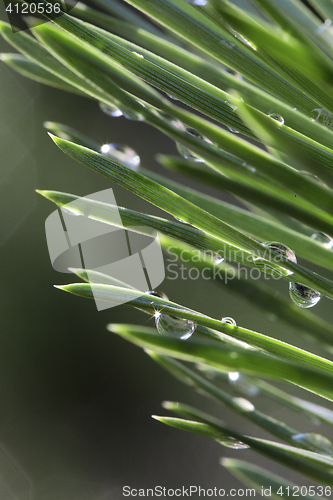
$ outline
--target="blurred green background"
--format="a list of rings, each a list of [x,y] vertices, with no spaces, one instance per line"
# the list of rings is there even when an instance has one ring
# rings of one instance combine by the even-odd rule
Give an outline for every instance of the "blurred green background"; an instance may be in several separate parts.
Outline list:
[[[245,432],[264,437],[268,436],[225,408],[217,406],[184,387],[152,362],[144,352],[107,331],[106,324],[110,322],[147,323],[147,316],[123,306],[97,313],[95,303],[64,294],[51,285],[72,282],[71,275],[58,273],[52,269],[45,240],[44,221],[55,207],[35,193],[35,189],[50,189],[85,195],[112,187],[119,205],[157,215],[161,212],[65,156],[51,141],[43,127],[45,120],[61,122],[78,129],[101,143],[116,142],[128,144],[140,155],[143,166],[161,172],[154,158],[156,153],[176,154],[175,144],[145,124],[104,115],[95,102],[40,85],[17,75],[2,63],[0,69],[0,189],[1,197],[0,248],[1,255],[0,412],[0,499],[73,500],[105,500],[122,498],[123,485],[139,488],[161,485],[170,488],[193,485],[209,488],[243,487],[218,464],[221,456],[232,456],[253,461],[302,484],[309,484],[307,480],[247,451],[229,450],[198,436],[190,435],[167,428],[150,418],[151,414],[165,414],[160,406],[161,400],[178,400],[215,411],[221,418]],[[208,281],[166,280],[161,287],[171,299],[215,317],[232,316],[240,324],[306,348],[314,348],[280,323],[261,315],[247,304]],[[275,404],[256,398],[258,407],[304,431],[320,431],[300,415],[292,414]],[[329,318],[329,301],[323,301],[315,308],[318,314]],[[273,281],[272,286],[280,293],[287,294],[285,283]],[[13,51],[5,42],[0,41],[0,51]],[[1,3],[1,19],[7,20]]]

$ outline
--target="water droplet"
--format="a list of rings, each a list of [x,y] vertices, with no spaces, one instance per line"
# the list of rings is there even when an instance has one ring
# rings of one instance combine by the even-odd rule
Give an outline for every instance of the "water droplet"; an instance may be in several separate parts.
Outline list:
[[[140,164],[140,158],[137,154],[133,149],[126,145],[113,143],[105,144],[101,147],[101,153],[108,157],[120,162],[129,168],[133,170],[137,170]]]
[[[142,59],[144,59],[144,56],[141,54],[134,51],[132,53],[138,57]]]
[[[232,437],[228,437],[218,441],[220,444],[229,448],[236,449],[248,449],[249,447],[248,445]]]
[[[246,399],[239,397],[235,397],[231,399],[233,400],[232,401],[240,410],[248,412],[254,411],[255,409],[254,405],[249,401]]]
[[[317,116],[314,121],[317,121],[326,127],[331,130],[333,130],[333,115],[329,112],[323,108],[316,108],[311,111],[317,113]]]
[[[176,337],[185,340],[192,336],[196,328],[196,324],[192,321],[174,316],[163,314],[158,311],[155,315],[155,324],[158,331],[160,334]]]
[[[333,240],[331,237],[326,234],[322,232],[320,232],[312,234],[311,238],[313,239],[324,246],[325,247],[329,249],[333,248]]]
[[[169,300],[167,296],[162,292],[158,293],[160,292],[153,291],[150,291],[146,292],[146,293],[155,297],[157,297],[165,300]]]
[[[229,317],[223,317],[221,320],[222,323],[227,324],[231,326],[237,326],[237,324],[235,320],[233,318]]]
[[[331,20],[328,19],[323,23],[316,29],[316,33],[318,34],[322,34],[327,28],[331,26]]]
[[[225,39],[221,39],[220,42],[223,45],[227,48],[232,49],[232,48],[236,46],[235,45],[234,43]]]
[[[268,116],[273,119],[277,122],[282,125],[284,124],[284,119],[281,115],[274,113],[270,114]]]
[[[279,242],[265,242],[264,245],[271,250],[289,260],[295,263],[297,263],[297,259],[295,254],[290,248],[283,244]]]
[[[239,132],[239,131],[228,126],[228,129],[233,133],[238,134]]]
[[[225,104],[229,105],[227,106],[229,107],[234,111],[235,111],[239,108],[234,104],[230,103],[229,101],[225,101]]]
[[[249,47],[255,50],[257,50],[255,46],[248,40],[246,38],[236,31],[232,29],[230,29],[231,33],[240,41]]]
[[[241,374],[237,372],[228,372],[228,379],[234,390],[243,395],[248,397],[255,396],[259,394],[259,388],[252,383],[246,376]]]
[[[108,116],[115,117],[119,117],[123,115],[122,111],[119,109],[114,105],[105,104],[104,102],[100,102],[99,105],[100,109]]]
[[[225,259],[219,255],[217,254],[215,258],[214,264],[217,265],[218,265],[224,262]]]
[[[199,6],[203,6],[207,4],[207,0],[184,0],[188,3],[192,5]]]
[[[177,101],[179,101],[179,99],[175,97],[170,94],[167,94],[170,99]]]
[[[80,216],[83,215],[79,213],[69,207],[66,207],[66,209],[63,205],[63,207],[61,207],[62,212],[67,214],[69,215],[76,216]]]
[[[191,152],[188,148],[177,142],[176,141],[176,146],[179,153],[186,159],[193,160],[197,162],[204,162],[204,160],[200,158],[194,153]],[[209,144],[213,144],[209,139],[203,136],[198,132],[195,130],[191,128],[186,128],[186,131],[190,134],[199,139]],[[177,128],[181,128],[177,123]]]
[[[320,301],[321,295],[319,292],[304,285],[298,283],[294,283],[290,282],[289,285],[289,294],[294,303],[298,306],[304,308],[309,308],[314,306]]]
[[[326,184],[317,176],[310,172],[304,171],[298,171],[302,174],[308,177],[324,186],[326,186]]]
[[[324,436],[320,434],[314,433],[304,433],[298,434],[293,436],[292,439],[298,443],[298,444],[317,452],[322,453],[326,455],[333,455],[333,446],[330,440]]]
[[[238,72],[230,68],[228,68],[227,67],[226,72],[232,75],[237,79],[241,81],[243,80],[243,76]]]

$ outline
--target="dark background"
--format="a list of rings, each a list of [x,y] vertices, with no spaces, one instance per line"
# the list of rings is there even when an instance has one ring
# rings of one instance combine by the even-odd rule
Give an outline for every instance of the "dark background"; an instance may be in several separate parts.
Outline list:
[[[124,485],[139,488],[160,485],[172,488],[194,484],[209,488],[243,487],[218,464],[221,456],[236,457],[263,465],[301,484],[310,484],[305,479],[249,451],[229,450],[205,438],[172,430],[151,419],[149,415],[167,413],[159,406],[162,400],[179,400],[215,412],[225,421],[243,431],[256,436],[269,437],[254,426],[189,390],[155,365],[143,351],[105,330],[108,322],[147,323],[147,316],[125,306],[97,313],[94,303],[65,294],[51,286],[75,281],[70,275],[58,273],[52,269],[45,240],[44,221],[56,207],[34,193],[35,189],[50,189],[85,195],[112,187],[119,206],[160,215],[158,210],[68,158],[53,144],[42,125],[47,120],[65,123],[89,135],[102,144],[108,142],[128,143],[141,157],[142,165],[155,171],[162,171],[154,159],[156,153],[176,153],[174,143],[146,125],[121,118],[109,118],[101,112],[96,102],[39,85],[16,74],[2,63],[0,69],[0,185],[1,203],[0,235],[1,273],[0,304],[0,499],[31,498],[38,500],[105,500],[122,498],[121,490]],[[211,283],[166,280],[161,288],[171,299],[215,317],[233,316],[239,324],[308,348],[313,348],[280,322],[273,322],[244,302]],[[257,397],[254,402],[260,408],[304,431],[331,432],[314,426],[303,417]],[[329,301],[322,300],[316,308],[318,314],[329,319]],[[271,283],[282,294],[287,294],[285,283]],[[0,51],[14,51],[0,39]],[[7,20],[2,3],[1,19]]]

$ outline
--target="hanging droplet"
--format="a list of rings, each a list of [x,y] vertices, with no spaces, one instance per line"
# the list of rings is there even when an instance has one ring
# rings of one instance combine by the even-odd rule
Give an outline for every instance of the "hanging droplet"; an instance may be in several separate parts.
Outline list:
[[[239,397],[234,397],[233,399],[232,397],[232,401],[236,406],[237,408],[243,411],[250,412],[254,411],[255,409],[254,405],[249,401],[246,399]]]
[[[326,455],[333,455],[333,446],[330,440],[324,436],[320,434],[314,433],[304,433],[298,434],[293,436],[292,439],[300,445],[310,449],[317,452],[322,453]]]
[[[177,142],[176,141],[176,146],[179,153],[186,159],[193,160],[197,162],[204,162],[204,160],[196,155],[195,153],[191,152],[188,148]],[[205,137],[195,130],[191,128],[186,128],[186,131],[190,134],[199,139],[209,144],[213,144],[209,139]],[[176,128],[180,128],[179,126]]]
[[[100,109],[108,116],[115,117],[119,117],[123,115],[122,111],[119,109],[114,105],[105,104],[104,102],[100,102],[99,105]]]
[[[229,448],[236,449],[248,449],[249,447],[250,446],[232,437],[228,437],[218,441],[220,444]]]
[[[229,125],[228,128],[232,133],[239,134],[239,131],[230,127]]]
[[[233,389],[244,396],[251,397],[255,396],[259,394],[259,388],[252,383],[246,376],[237,372],[228,372],[228,382],[232,385]]]
[[[62,212],[72,216],[81,216],[82,214],[77,212],[69,207],[68,206],[66,207],[67,206],[62,206],[61,208]]]
[[[216,254],[216,256],[214,262],[215,265],[218,265],[224,262],[225,258],[224,260],[224,257],[219,256],[221,255]]]
[[[120,162],[129,168],[133,170],[137,170],[140,164],[140,158],[137,154],[133,149],[126,145],[113,143],[105,144],[101,147],[101,153],[108,157]]]
[[[321,295],[319,292],[304,285],[298,283],[294,283],[290,282],[289,285],[289,294],[294,303],[298,306],[302,308],[309,308],[314,306],[320,301]]]
[[[333,130],[333,115],[329,112],[323,108],[316,108],[311,111],[317,113],[317,117],[312,121],[317,121],[326,127],[331,130]]]
[[[268,116],[273,119],[277,122],[282,125],[284,124],[284,119],[281,115],[274,113],[270,114]]]
[[[222,323],[227,324],[231,326],[237,326],[237,324],[235,320],[233,318],[229,317],[223,317],[221,320]]]
[[[207,0],[184,0],[188,3],[192,5],[199,6],[203,6],[207,4]]]
[[[156,312],[155,317],[155,324],[158,331],[160,334],[176,337],[185,340],[192,336],[195,330],[197,325],[192,321],[185,319]]]
[[[333,239],[329,236],[326,234],[322,232],[320,232],[312,234],[311,238],[313,239],[327,248],[330,249],[333,247]]]

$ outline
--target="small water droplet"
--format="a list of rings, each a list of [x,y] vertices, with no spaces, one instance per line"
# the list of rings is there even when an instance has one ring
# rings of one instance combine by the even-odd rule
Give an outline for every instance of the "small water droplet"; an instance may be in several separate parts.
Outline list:
[[[234,43],[225,39],[221,39],[220,42],[223,45],[227,48],[232,49],[232,48],[236,46],[235,45]]]
[[[144,56],[141,54],[134,51],[132,53],[138,57],[142,59],[144,59]]]
[[[216,265],[218,265],[224,262],[225,259],[219,255],[217,254],[215,258],[214,263]]]
[[[284,119],[281,115],[274,113],[270,114],[268,116],[277,122],[282,125],[284,124]]]
[[[179,99],[170,94],[167,94],[170,99],[177,101],[179,101]]]
[[[163,292],[149,291],[148,290],[147,294],[152,295],[152,296],[160,298],[165,300],[169,300],[167,296]]]
[[[177,142],[176,141],[176,146],[179,153],[186,159],[193,160],[197,162],[204,162],[204,160],[196,155],[196,154],[191,152],[188,148]],[[190,134],[199,139],[209,144],[214,144],[209,139],[205,137],[195,130],[191,128],[186,128],[186,131]],[[181,127],[177,125],[176,124],[177,128],[181,128]]]
[[[196,328],[196,324],[192,321],[174,316],[163,314],[158,311],[155,315],[155,324],[158,331],[160,334],[171,336],[185,340],[191,337],[194,332]]]
[[[298,172],[308,177],[324,186],[326,186],[326,184],[317,176],[310,172],[304,171],[300,171]]]
[[[222,323],[227,324],[231,326],[237,326],[237,324],[235,320],[233,318],[229,317],[223,317],[221,320]]]
[[[320,232],[312,234],[311,238],[313,239],[324,246],[325,247],[329,249],[333,248],[333,240],[331,237],[326,234],[322,232]]]
[[[234,449],[248,449],[249,447],[250,446],[232,437],[228,437],[218,441],[220,444],[226,447]]]
[[[119,117],[123,115],[122,111],[121,110],[116,107],[118,106],[106,104],[102,102],[100,102],[99,105],[100,109],[108,116],[115,117]]]
[[[228,372],[228,379],[234,390],[243,395],[248,397],[255,396],[259,394],[259,388],[252,383],[246,376],[237,372]]]
[[[229,107],[234,111],[235,111],[239,108],[234,104],[230,103],[229,101],[225,101],[225,105],[226,103],[228,107]]]
[[[316,33],[318,34],[322,34],[327,28],[331,26],[331,20],[328,19],[323,23],[316,29]]]
[[[239,134],[239,131],[228,126],[228,128],[232,133]]]
[[[254,405],[249,401],[246,399],[239,397],[234,397],[233,399],[232,397],[232,402],[241,410],[248,412],[254,411],[255,409]]]
[[[79,213],[69,207],[63,207],[65,206],[61,207],[62,212],[72,216],[80,216],[83,215]]]
[[[184,0],[188,3],[195,6],[203,6],[207,4],[207,0]]]
[[[228,68],[227,67],[226,72],[232,75],[238,80],[242,81],[243,80],[243,76],[238,72],[230,68]]]
[[[104,144],[101,148],[101,153],[106,156],[118,161],[133,170],[137,170],[140,165],[140,158],[135,151],[135,150],[126,145],[114,143],[110,143],[108,144]]]
[[[314,433],[303,433],[301,434],[293,435],[292,439],[299,444],[316,452],[322,453],[326,455],[333,455],[333,446],[330,440],[324,436],[320,434]]]
[[[321,295],[319,292],[304,285],[298,283],[294,283],[290,282],[289,285],[289,294],[294,303],[298,306],[302,308],[309,308],[314,306],[320,301]]]
[[[317,113],[317,117],[313,121],[317,121],[326,127],[331,130],[333,130],[333,115],[329,112],[323,108],[316,108],[311,111]]]

